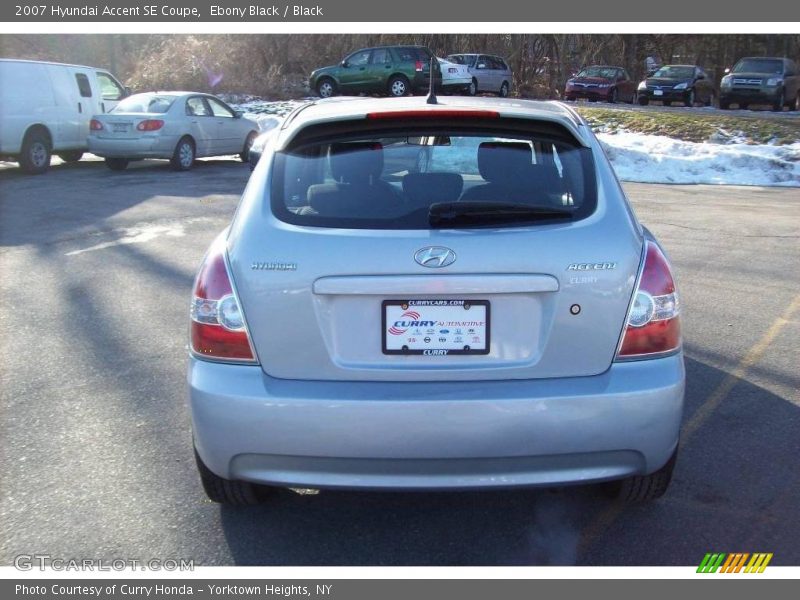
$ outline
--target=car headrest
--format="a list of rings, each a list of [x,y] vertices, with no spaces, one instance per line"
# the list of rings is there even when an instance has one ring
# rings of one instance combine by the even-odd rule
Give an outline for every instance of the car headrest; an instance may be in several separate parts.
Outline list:
[[[368,183],[370,178],[377,179],[382,174],[384,163],[382,143],[367,140],[366,142],[351,142],[333,143],[330,148],[330,164],[332,175],[336,181],[348,183]]]
[[[478,165],[480,174],[486,181],[495,182],[511,176],[513,177],[526,172],[532,163],[532,149],[529,143],[523,142],[482,142],[478,149]]]
[[[403,191],[407,198],[409,203],[415,207],[420,207],[431,204],[443,202],[454,202],[458,200],[463,189],[463,177],[456,173],[436,172],[438,173],[410,173],[404,176],[402,181]]]

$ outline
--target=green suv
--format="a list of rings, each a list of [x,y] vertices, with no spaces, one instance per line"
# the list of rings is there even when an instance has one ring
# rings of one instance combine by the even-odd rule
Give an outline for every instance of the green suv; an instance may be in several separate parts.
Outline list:
[[[397,97],[428,91],[430,84],[430,71],[433,54],[428,48],[421,46],[384,46],[357,50],[344,58],[339,65],[320,68],[310,74],[309,85],[320,97],[325,98],[339,94],[356,95],[361,93],[374,94],[386,94]],[[437,87],[441,82],[441,72],[438,61],[434,60],[434,80]]]
[[[800,110],[800,73],[794,61],[784,58],[760,57],[747,57],[739,60],[730,72],[722,78],[720,85],[719,105],[721,109],[728,109],[731,103],[736,103],[742,109],[746,109],[749,104],[770,104],[775,111],[782,111],[787,104],[790,109]]]

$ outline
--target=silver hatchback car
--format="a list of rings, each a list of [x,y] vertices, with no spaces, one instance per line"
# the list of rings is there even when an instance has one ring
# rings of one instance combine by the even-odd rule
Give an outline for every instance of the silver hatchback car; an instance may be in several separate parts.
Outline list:
[[[447,97],[434,106],[421,98],[389,99],[321,100],[296,109],[267,142],[231,225],[212,244],[198,272],[191,302],[191,352],[188,381],[197,462],[205,489],[212,501],[247,505],[265,500],[271,486],[411,490],[549,486],[607,481],[627,501],[650,500],[665,493],[675,461],[683,406],[685,373],[681,342],[678,295],[667,257],[653,236],[639,224],[601,148],[583,118],[561,103]],[[426,169],[419,168],[413,146],[429,148]]]

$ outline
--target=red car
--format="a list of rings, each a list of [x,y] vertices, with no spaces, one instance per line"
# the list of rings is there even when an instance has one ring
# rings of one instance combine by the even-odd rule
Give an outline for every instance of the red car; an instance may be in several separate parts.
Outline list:
[[[568,101],[573,101],[579,98],[586,98],[590,101],[624,102],[633,103],[636,93],[636,85],[624,68],[612,66],[590,66],[582,70],[567,81],[564,96]]]

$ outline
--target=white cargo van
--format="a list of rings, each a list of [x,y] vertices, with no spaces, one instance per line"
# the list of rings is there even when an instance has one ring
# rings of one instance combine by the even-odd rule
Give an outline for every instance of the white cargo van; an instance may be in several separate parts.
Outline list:
[[[87,149],[87,139],[91,117],[95,114],[108,112],[130,93],[111,73],[94,67],[22,60],[0,59],[0,156],[17,161],[24,170],[30,173],[44,173],[49,166],[52,153],[67,161],[77,161]]]

